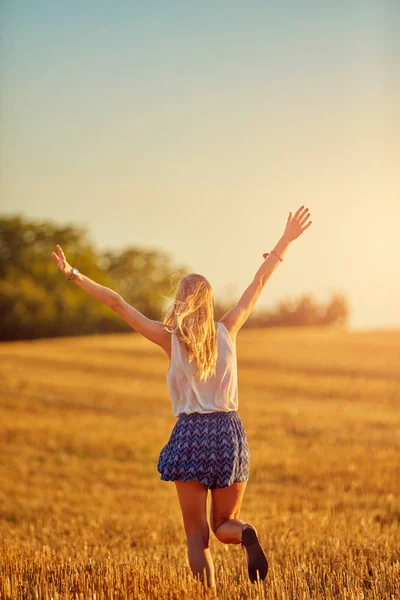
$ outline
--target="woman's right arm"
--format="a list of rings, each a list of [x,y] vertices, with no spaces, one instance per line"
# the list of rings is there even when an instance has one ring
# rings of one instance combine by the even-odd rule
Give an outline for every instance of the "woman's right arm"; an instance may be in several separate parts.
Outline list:
[[[278,265],[281,262],[276,254],[282,258],[291,242],[296,238],[311,225],[311,221],[305,226],[304,226],[309,216],[308,209],[301,206],[292,219],[291,212],[289,215],[284,233],[273,249],[275,253],[271,252],[257,271],[252,282],[244,292],[237,304],[224,315],[220,320],[225,325],[233,339],[250,315],[267,281]]]

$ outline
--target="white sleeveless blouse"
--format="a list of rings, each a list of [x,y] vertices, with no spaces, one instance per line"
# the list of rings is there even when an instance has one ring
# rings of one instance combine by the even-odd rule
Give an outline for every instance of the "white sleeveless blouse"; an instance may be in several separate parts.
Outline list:
[[[238,411],[238,389],[236,349],[227,329],[223,323],[217,322],[216,327],[218,354],[216,369],[216,374],[205,381],[201,381],[196,373],[197,367],[195,361],[189,363],[185,344],[178,339],[177,335],[172,333],[171,348],[171,360],[167,375],[167,383],[172,403],[173,414],[178,417],[181,412],[190,413],[194,412],[207,413],[218,411]]]

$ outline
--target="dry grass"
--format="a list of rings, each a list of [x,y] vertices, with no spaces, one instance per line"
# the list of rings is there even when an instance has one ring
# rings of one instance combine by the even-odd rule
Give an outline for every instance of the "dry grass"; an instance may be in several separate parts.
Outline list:
[[[1,600],[20,598],[113,598],[174,599],[211,597],[191,575],[187,557],[183,524],[173,482],[161,482],[156,467],[158,456],[175,423],[166,386],[167,355],[142,337],[131,335],[111,335],[0,344],[0,472]],[[240,546],[224,546],[211,534],[210,546],[215,562],[218,598],[222,600],[245,598],[294,599],[400,599],[400,331],[352,333],[323,329],[283,329],[266,331],[244,330],[238,336],[239,411],[246,429],[251,452],[251,473],[240,517],[255,524],[269,559],[270,571],[266,582],[252,585],[248,579]]]

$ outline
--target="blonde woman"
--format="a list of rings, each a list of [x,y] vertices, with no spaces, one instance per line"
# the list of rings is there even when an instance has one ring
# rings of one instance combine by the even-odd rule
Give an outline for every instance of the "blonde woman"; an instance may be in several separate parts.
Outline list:
[[[173,412],[177,419],[169,439],[160,452],[157,467],[162,481],[174,481],[182,514],[186,538],[189,563],[193,574],[210,587],[215,588],[214,566],[209,547],[210,527],[218,540],[225,544],[241,544],[245,556],[250,580],[265,579],[268,571],[268,562],[261,546],[256,528],[251,524],[238,519],[250,469],[250,452],[243,424],[238,413],[236,338],[238,332],[250,315],[267,281],[282,259],[290,243],[310,226],[308,208],[301,206],[293,216],[289,213],[284,233],[272,251],[263,255],[266,259],[258,269],[252,281],[236,305],[216,323],[214,319],[214,302],[212,289],[206,278],[198,274],[191,274],[182,278],[173,304],[161,322],[149,319],[127,303],[118,293],[94,282],[69,265],[60,246],[51,254],[62,272],[93,297],[110,307],[136,330],[165,351],[170,361],[167,377]],[[211,492],[210,525],[206,513],[206,503],[209,488]]]

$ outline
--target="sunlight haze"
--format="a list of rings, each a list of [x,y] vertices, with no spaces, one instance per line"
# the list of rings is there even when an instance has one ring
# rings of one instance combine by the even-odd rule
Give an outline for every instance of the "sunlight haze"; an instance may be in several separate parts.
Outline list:
[[[158,249],[171,254],[175,263],[207,276],[218,298],[237,300],[283,232],[289,211],[293,213],[303,204],[310,209],[312,226],[288,248],[284,259],[265,286],[256,308],[272,308],[280,300],[309,293],[322,303],[334,292],[344,293],[350,303],[350,328],[400,328],[398,139],[399,97],[395,2],[301,3],[178,2],[60,3],[5,0],[1,5],[0,71],[2,94],[0,109],[0,208],[3,213],[87,226],[94,244],[101,250],[135,246]]]

